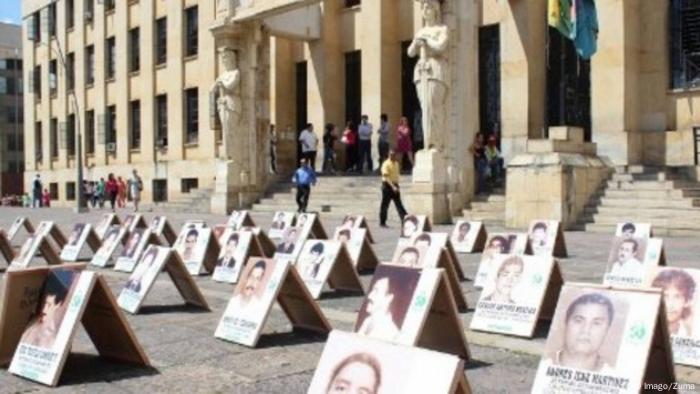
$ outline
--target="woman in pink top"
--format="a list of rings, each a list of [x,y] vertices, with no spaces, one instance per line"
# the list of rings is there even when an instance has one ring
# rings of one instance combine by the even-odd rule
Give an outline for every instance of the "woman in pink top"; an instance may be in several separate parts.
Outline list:
[[[117,207],[122,208],[126,206],[126,185],[122,177],[118,177],[117,184]]]
[[[402,117],[397,127],[397,152],[399,156],[398,159],[399,163],[403,163],[403,159],[404,155],[406,155],[412,167],[414,166],[413,147],[411,137],[411,130],[408,124],[408,120],[406,117]]]
[[[106,193],[109,199],[112,211],[115,212],[115,201],[117,197],[118,193],[118,183],[113,174],[109,172],[106,187]]]

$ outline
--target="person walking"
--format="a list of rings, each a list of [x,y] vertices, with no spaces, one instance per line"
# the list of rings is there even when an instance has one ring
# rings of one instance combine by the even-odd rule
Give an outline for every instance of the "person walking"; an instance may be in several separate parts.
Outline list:
[[[479,195],[487,192],[487,187],[486,182],[488,175],[488,162],[485,155],[484,137],[481,132],[476,132],[473,142],[469,148],[469,151],[473,158],[475,171],[476,171],[476,194]]]
[[[378,141],[379,163],[379,168],[376,170],[380,171],[382,163],[387,159],[390,146],[389,142],[390,136],[390,127],[387,114],[381,114],[380,119],[380,125],[378,129],[378,133],[379,137]]]
[[[315,185],[317,180],[314,169],[310,167],[307,159],[302,158],[300,162],[300,166],[294,173],[292,180],[295,184],[297,189],[296,200],[298,207],[298,212],[302,213],[306,212],[310,195],[311,186]]]
[[[117,181],[114,176],[113,173],[109,173],[107,182],[105,186],[105,190],[106,194],[109,199],[112,211],[115,212],[115,205],[118,192],[118,185]]]
[[[270,169],[270,174],[277,174],[277,134],[274,123],[269,126],[269,147]]]
[[[126,194],[127,188],[126,184],[121,176],[120,175],[117,179],[118,192],[117,193],[117,207],[120,208],[124,208],[126,205]]]
[[[363,114],[361,123],[358,129],[359,145],[359,157],[358,170],[360,173],[364,173],[364,164],[367,163],[367,167],[370,172],[373,170],[373,166],[371,152],[371,140],[373,132],[373,125],[368,122],[368,116]]]
[[[103,209],[106,189],[106,184],[104,178],[100,178],[100,181],[96,182],[95,189],[95,193],[93,199],[93,207],[98,206]]]
[[[94,185],[93,183],[86,180],[83,180],[84,201],[85,207],[89,207],[90,204],[92,200],[94,193]]]
[[[42,205],[42,192],[43,188],[39,173],[38,175],[37,173],[33,182],[32,191],[32,208],[40,208]]]
[[[413,144],[411,138],[411,130],[408,121],[407,117],[402,117],[397,127],[397,149],[399,165],[401,168],[403,164],[403,158],[407,157],[409,161],[412,169],[414,165],[413,150]]]
[[[133,203],[134,203],[134,212],[138,212],[139,205],[140,201],[140,195],[143,189],[143,183],[141,178],[138,174],[136,169],[132,169],[132,176],[130,180],[130,191]]]
[[[42,199],[42,203],[44,207],[50,207],[51,205],[51,196],[47,188],[43,190]]]
[[[399,183],[400,177],[400,166],[397,160],[396,153],[391,149],[388,154],[388,159],[381,165],[382,187],[382,197],[380,209],[380,227],[387,227],[387,213],[390,202],[393,201],[396,207],[399,216],[402,222],[407,213],[403,205],[401,200]]]
[[[335,157],[336,157],[335,150],[335,141],[337,140],[336,129],[335,125],[331,123],[328,123],[325,128],[323,137],[324,153],[324,159],[322,169],[323,173],[330,173],[334,174],[336,172]]]
[[[301,143],[302,157],[306,159],[314,170],[315,168],[315,163],[317,152],[318,143],[318,139],[313,131],[313,124],[308,123],[305,129],[301,133],[299,137],[299,142]]]
[[[357,147],[357,135],[354,129],[353,123],[351,121],[347,121],[345,129],[342,136],[341,141],[345,146],[346,154],[346,172],[350,172],[355,171],[356,167]]]

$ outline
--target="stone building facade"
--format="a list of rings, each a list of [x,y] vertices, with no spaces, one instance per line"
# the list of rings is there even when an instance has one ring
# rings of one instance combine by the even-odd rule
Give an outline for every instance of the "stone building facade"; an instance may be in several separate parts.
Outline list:
[[[23,139],[23,101],[22,96],[23,92],[21,47],[21,26],[0,22],[0,195],[17,195],[22,193],[22,174],[24,170]]]
[[[278,163],[282,173],[290,173],[298,159],[296,138],[304,123],[313,123],[320,138],[325,123],[341,126],[365,113],[377,127],[380,114],[387,113],[393,128],[401,116],[407,116],[415,126],[420,112],[412,80],[414,60],[406,56],[406,48],[422,24],[420,3],[414,0],[332,0],[106,1],[94,5],[87,19],[86,1],[59,0],[54,13],[46,0],[25,1],[25,70],[45,83],[32,85],[25,100],[27,152],[43,152],[26,156],[26,183],[38,170],[56,187],[58,200],[68,200],[76,165],[69,144],[52,148],[61,135],[73,136],[72,107],[63,68],[52,66],[54,56],[45,44],[53,42],[48,28],[55,14],[56,38],[75,59],[74,84],[87,165],[86,178],[94,179],[112,172],[124,175],[134,167],[146,178],[146,201],[161,195],[152,191],[164,188],[170,198],[193,186],[218,190],[219,197],[237,193],[239,197],[218,199],[227,207],[252,201],[272,180],[265,165],[267,126],[275,124],[278,134]],[[441,154],[447,172],[441,185],[419,185],[405,191],[414,202],[429,196],[445,200],[440,217],[456,214],[473,196],[473,168],[467,149],[477,131],[498,134],[507,161],[526,151],[528,141],[547,138],[551,126],[576,126],[584,129],[584,141],[596,143],[597,152],[609,165],[649,164],[693,167],[697,166],[696,128],[700,115],[694,109],[700,96],[695,88],[695,47],[686,30],[694,12],[680,1],[596,0],[599,21],[598,52],[589,62],[577,58],[571,44],[546,25],[547,0],[443,0],[442,18],[450,31],[447,149]],[[220,133],[209,91],[220,69],[218,48],[233,47],[246,74],[247,126],[228,138]],[[197,54],[188,57],[188,9],[197,8]],[[166,18],[167,62],[158,62],[159,18]],[[167,103],[167,127],[159,127],[159,101],[163,94]],[[139,70],[133,71],[133,31],[138,28]],[[86,60],[94,56],[94,83],[86,81]],[[249,151],[236,153],[236,140],[247,137]],[[114,52],[114,78],[107,76],[108,54]],[[196,97],[196,126],[186,110]],[[73,27],[67,27],[67,9],[73,9]],[[52,96],[51,75],[56,68],[56,94]],[[245,169],[236,168],[235,160],[245,160]],[[41,36],[31,43],[39,24]],[[133,112],[141,117],[137,128]]]

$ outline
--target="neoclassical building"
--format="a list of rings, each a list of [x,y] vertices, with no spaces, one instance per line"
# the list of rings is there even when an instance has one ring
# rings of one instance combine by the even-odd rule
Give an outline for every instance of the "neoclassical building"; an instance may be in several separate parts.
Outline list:
[[[366,114],[377,127],[380,114],[386,113],[393,127],[402,115],[410,119],[416,142],[421,142],[421,109],[414,83],[415,58],[408,56],[407,49],[424,23],[420,0],[279,0],[160,1],[24,0],[24,56],[28,85],[25,100],[26,184],[40,171],[60,204],[74,198],[77,135],[80,129],[87,179],[96,179],[110,172],[124,176],[134,167],[145,177],[147,201],[176,197],[194,188],[212,190],[212,208],[219,211],[253,202],[276,178],[269,175],[267,163],[268,125],[275,124],[278,135],[278,163],[283,174],[291,172],[298,158],[297,135],[308,121],[314,124],[319,137],[326,122],[341,126]],[[547,25],[547,0],[442,0],[439,20],[450,31],[445,57],[448,63],[445,148],[426,156],[407,193],[409,198],[428,201],[423,208],[437,218],[456,213],[473,197],[473,168],[467,149],[477,131],[497,134],[507,161],[526,151],[529,141],[549,138],[550,126],[574,126],[584,129],[584,141],[596,143],[597,153],[610,165],[640,164],[696,167],[698,162],[698,83],[700,79],[700,51],[693,32],[696,10],[685,1],[596,0],[599,23],[598,51],[589,62],[578,58],[572,44]],[[233,126],[222,128],[217,103],[222,93],[212,87],[225,70],[221,55],[234,52],[241,79],[232,94],[241,105]],[[65,68],[54,49],[58,41],[64,50]],[[71,104],[74,91],[78,105]]]

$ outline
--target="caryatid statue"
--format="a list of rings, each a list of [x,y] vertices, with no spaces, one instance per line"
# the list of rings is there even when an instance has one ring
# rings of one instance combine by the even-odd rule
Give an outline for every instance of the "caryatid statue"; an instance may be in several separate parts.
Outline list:
[[[414,71],[414,81],[422,110],[422,124],[424,139],[424,146],[428,149],[442,150],[444,143],[443,137],[446,132],[447,118],[446,104],[447,90],[448,64],[445,58],[449,37],[448,27],[441,23],[441,2],[437,0],[418,0],[421,4],[421,8],[424,25],[417,33],[408,49],[408,55],[411,57],[420,56]]]
[[[237,60],[236,53],[232,48],[225,47],[220,50],[222,63],[224,70],[217,78],[212,88],[212,93],[217,97],[216,102],[217,111],[220,119],[224,138],[230,140],[233,134],[235,127],[240,123],[242,109],[241,105],[242,103],[240,89],[240,72],[237,67]]]

